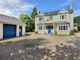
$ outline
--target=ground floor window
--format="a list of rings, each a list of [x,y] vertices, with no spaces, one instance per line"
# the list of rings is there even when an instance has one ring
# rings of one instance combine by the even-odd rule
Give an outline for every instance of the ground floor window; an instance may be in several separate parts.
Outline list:
[[[41,26],[39,26],[39,30],[43,30],[43,27]]]
[[[68,30],[68,26],[66,25],[60,25],[59,28],[59,30]]]

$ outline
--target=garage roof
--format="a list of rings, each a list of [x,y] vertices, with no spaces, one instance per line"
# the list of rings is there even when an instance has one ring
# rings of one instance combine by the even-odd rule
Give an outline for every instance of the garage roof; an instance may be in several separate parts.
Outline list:
[[[17,18],[4,15],[0,14],[0,22],[6,23],[19,25],[23,25],[24,23],[17,19]]]

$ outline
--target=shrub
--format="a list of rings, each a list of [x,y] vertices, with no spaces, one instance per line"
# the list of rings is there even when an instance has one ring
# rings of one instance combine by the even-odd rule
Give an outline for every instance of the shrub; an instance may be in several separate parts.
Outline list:
[[[37,30],[35,33],[38,34]]]
[[[75,29],[72,31],[77,32],[79,32]]]

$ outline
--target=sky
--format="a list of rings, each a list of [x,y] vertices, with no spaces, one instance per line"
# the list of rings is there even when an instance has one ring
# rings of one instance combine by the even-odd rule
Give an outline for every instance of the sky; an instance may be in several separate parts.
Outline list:
[[[0,14],[2,14],[15,17],[20,17],[18,16],[22,13],[30,14],[32,12],[32,8],[35,7],[37,7],[37,10],[43,12],[49,12],[63,9],[68,9],[69,5],[72,4],[74,11],[74,15],[76,16],[80,16],[80,0],[0,0]]]

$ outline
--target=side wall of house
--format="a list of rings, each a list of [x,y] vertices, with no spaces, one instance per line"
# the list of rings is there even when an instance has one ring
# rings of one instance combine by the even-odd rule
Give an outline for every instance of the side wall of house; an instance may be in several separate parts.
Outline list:
[[[36,17],[35,20],[35,32],[38,32],[40,34],[44,34],[45,29],[44,28],[44,20],[40,21],[39,22],[39,17]],[[42,28],[42,30],[39,30],[40,25]]]
[[[73,12],[72,14],[68,14],[70,15],[70,20],[69,18],[70,21],[70,26],[72,31],[74,28],[74,17]]]
[[[0,23],[0,39],[3,39],[3,23]]]
[[[25,35],[26,33],[25,29],[25,25],[23,25],[22,28],[22,35]]]
[[[38,17],[35,17],[35,32],[38,32],[37,24],[38,22],[37,23]]]
[[[16,25],[16,36],[19,36],[19,25]]]

